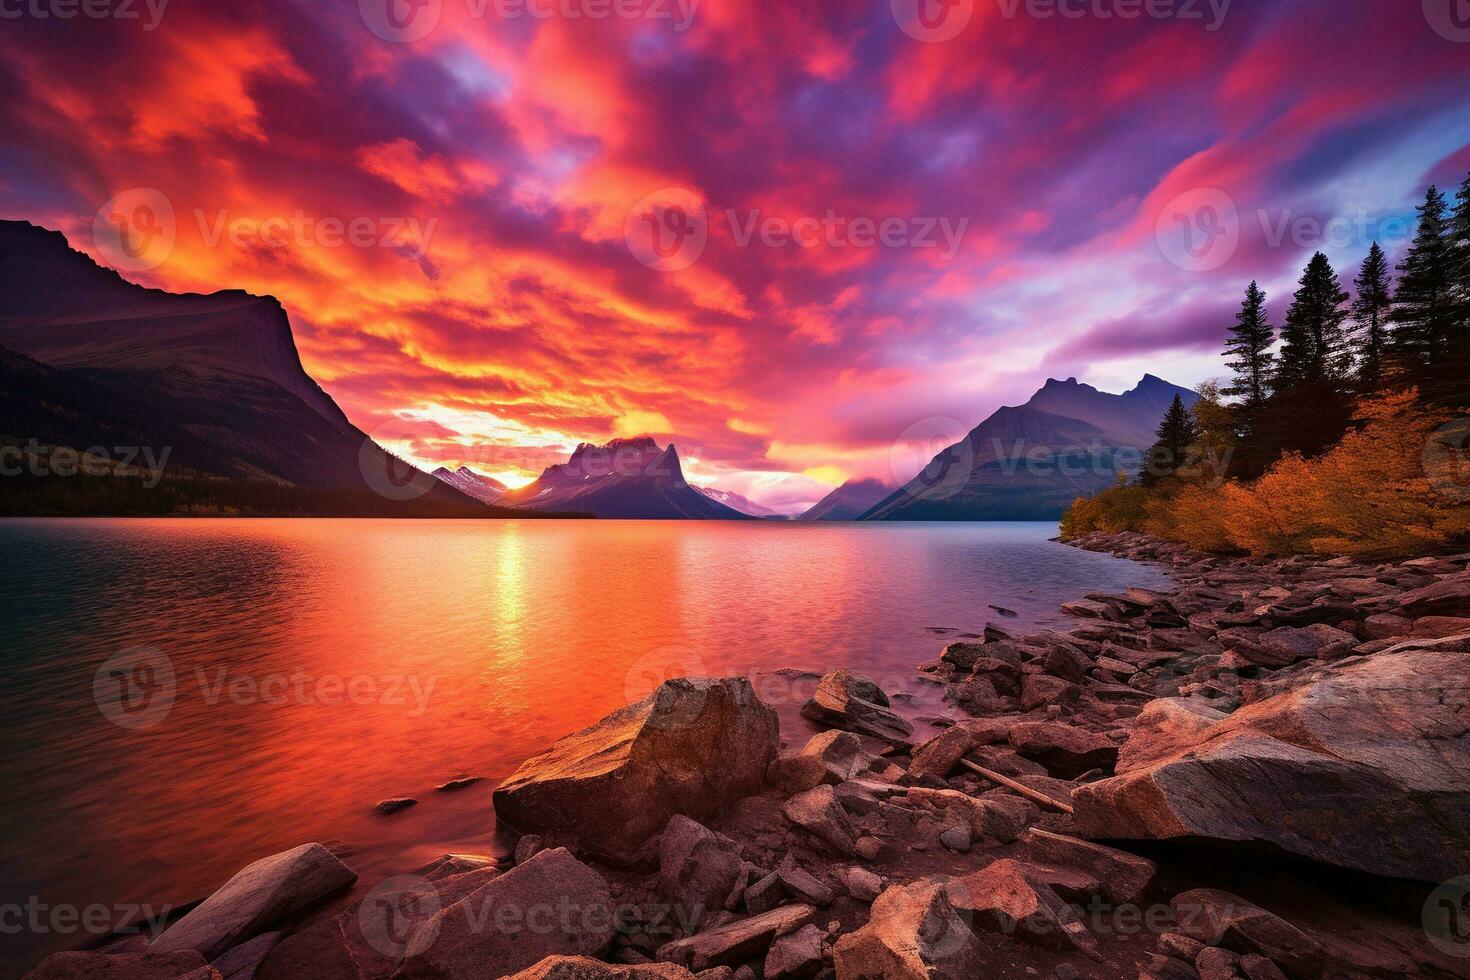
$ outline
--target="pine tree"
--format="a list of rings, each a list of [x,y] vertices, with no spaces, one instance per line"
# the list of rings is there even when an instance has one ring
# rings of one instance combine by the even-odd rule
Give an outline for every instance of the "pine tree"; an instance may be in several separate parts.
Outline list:
[[[1449,221],[1449,239],[1452,321],[1447,341],[1446,362],[1431,396],[1444,404],[1460,408],[1470,407],[1470,173],[1458,192],[1458,202]]]
[[[1350,297],[1342,289],[1336,273],[1325,254],[1318,251],[1309,262],[1301,278],[1282,330],[1283,343],[1274,385],[1278,392],[1300,385],[1336,384],[1345,378],[1351,368],[1351,352],[1344,326],[1348,313],[1342,306]]]
[[[1470,330],[1470,174],[1467,175],[1459,190],[1457,204],[1448,221],[1448,244],[1450,256],[1451,291],[1456,311],[1458,336],[1462,343],[1466,332]]]
[[[1230,328],[1230,336],[1225,345],[1225,354],[1233,359],[1226,363],[1235,373],[1231,386],[1225,389],[1224,394],[1241,398],[1242,408],[1248,416],[1261,406],[1267,397],[1274,355],[1269,350],[1275,339],[1265,306],[1266,295],[1254,280],[1249,286],[1235,325]]]
[[[1395,325],[1393,349],[1410,372],[1410,383],[1421,381],[1445,361],[1452,324],[1451,270],[1451,252],[1447,235],[1446,199],[1435,187],[1431,185],[1419,210],[1418,233],[1399,268],[1400,275],[1393,316]]]
[[[1357,388],[1360,393],[1375,393],[1384,386],[1384,362],[1389,337],[1388,320],[1391,310],[1391,293],[1386,255],[1378,243],[1374,242],[1355,282],[1357,296],[1351,309],[1357,328],[1356,344],[1358,356]]]
[[[1155,486],[1163,479],[1173,476],[1186,464],[1191,448],[1199,436],[1198,430],[1193,414],[1184,407],[1181,396],[1176,394],[1157,431],[1158,440],[1147,455],[1141,481],[1145,487]]]

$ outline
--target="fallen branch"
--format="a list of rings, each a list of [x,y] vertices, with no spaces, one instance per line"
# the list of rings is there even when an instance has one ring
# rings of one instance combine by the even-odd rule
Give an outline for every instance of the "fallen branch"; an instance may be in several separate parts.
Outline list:
[[[1075,812],[1072,806],[1052,798],[1027,786],[966,759],[962,758],[961,763],[984,778],[1014,792],[1043,806],[1051,807],[1068,814]]]

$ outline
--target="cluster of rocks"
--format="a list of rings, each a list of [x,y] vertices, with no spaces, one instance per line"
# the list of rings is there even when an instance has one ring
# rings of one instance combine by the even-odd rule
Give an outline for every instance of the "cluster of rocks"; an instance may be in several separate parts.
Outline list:
[[[146,946],[136,938],[102,951],[57,954],[33,977],[252,978],[698,978],[756,980],[1081,976],[1176,980],[1262,980],[1470,973],[1403,917],[1338,907],[1329,895],[1307,910],[1200,884],[1204,861],[1171,862],[1156,842],[1207,843],[1276,867],[1289,859],[1374,881],[1438,883],[1470,869],[1470,555],[1373,566],[1340,559],[1252,563],[1200,555],[1137,535],[1088,537],[1079,545],[1173,565],[1176,589],[1091,596],[1065,606],[1073,627],[1016,634],[992,624],[978,641],[953,643],[920,676],[942,687],[952,710],[945,718],[905,718],[875,682],[841,669],[827,674],[801,713],[825,730],[783,753],[777,715],[743,678],[676,680],[527,761],[493,793],[498,824],[520,835],[512,855],[445,855],[428,866],[349,894],[356,877],[323,845],[308,845],[251,865]]]

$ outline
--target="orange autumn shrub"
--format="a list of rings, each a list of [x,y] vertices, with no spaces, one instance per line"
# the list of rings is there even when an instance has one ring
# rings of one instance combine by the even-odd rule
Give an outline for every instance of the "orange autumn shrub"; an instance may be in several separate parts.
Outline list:
[[[1146,516],[1145,507],[1150,494],[1143,487],[1127,483],[1127,477],[1120,474],[1119,483],[1088,498],[1077,498],[1061,518],[1060,537],[1064,540],[1072,540],[1092,532],[1116,533],[1121,531],[1138,529]]]
[[[1230,534],[1225,522],[1226,515],[1223,500],[1223,488],[1213,483],[1184,484],[1174,489],[1173,493],[1151,502],[1142,529],[1148,533],[1183,542],[1198,550],[1220,552],[1237,550],[1238,546]]]
[[[1313,482],[1313,464],[1296,454],[1287,454],[1254,484],[1247,485],[1232,481],[1221,489],[1221,522],[1231,542],[1238,548],[1257,556],[1294,554],[1308,552],[1312,540],[1322,530],[1316,523],[1317,513],[1309,496]]]
[[[1243,551],[1261,557],[1309,553],[1388,558],[1429,553],[1470,540],[1470,417],[1452,421],[1419,405],[1417,391],[1407,390],[1382,395],[1359,404],[1356,427],[1323,456],[1310,460],[1289,453],[1252,485],[1232,481],[1219,486],[1204,478],[1169,480],[1150,493],[1136,487],[1114,487],[1090,500],[1078,501],[1064,520],[1064,537],[1069,527],[1090,530],[1140,530],[1208,551]]]

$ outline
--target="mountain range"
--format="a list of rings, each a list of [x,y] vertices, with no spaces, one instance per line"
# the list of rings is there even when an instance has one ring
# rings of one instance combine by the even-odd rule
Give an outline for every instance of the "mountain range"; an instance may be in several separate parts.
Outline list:
[[[286,311],[276,299],[235,290],[178,295],[133,284],[70,247],[63,235],[25,222],[0,221],[0,447],[26,442],[33,457],[51,447],[145,447],[171,454],[161,491],[142,495],[137,480],[47,480],[29,477],[0,479],[0,513],[230,513],[488,516],[589,516],[630,519],[750,520],[785,516],[733,492],[692,486],[685,478],[676,448],[646,436],[578,446],[566,463],[550,466],[530,485],[514,489],[465,467],[428,474],[391,455],[353,424],[301,365]],[[1072,500],[1112,484],[1119,472],[1135,466],[1176,394],[1193,405],[1194,393],[1147,374],[1134,389],[1118,396],[1075,381],[1050,380],[1023,405],[1000,408],[898,490],[871,479],[848,481],[802,515],[800,520],[1055,520]]]

